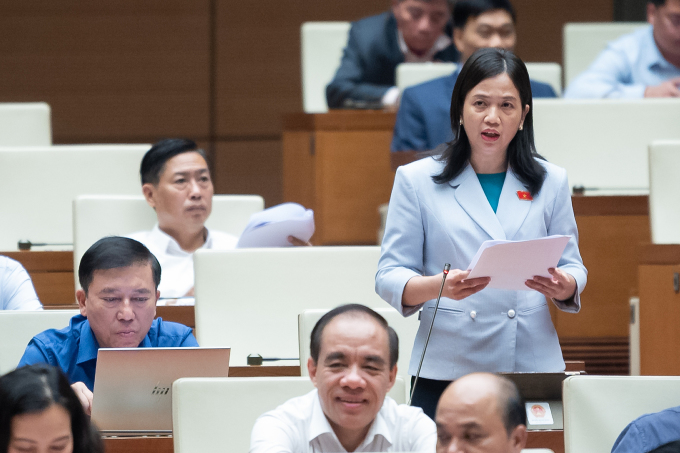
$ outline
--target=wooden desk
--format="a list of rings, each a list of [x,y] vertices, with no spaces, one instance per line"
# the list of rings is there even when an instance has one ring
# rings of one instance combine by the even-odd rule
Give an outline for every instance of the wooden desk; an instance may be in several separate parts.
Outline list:
[[[639,312],[641,369],[641,375],[680,375],[680,359],[677,353],[677,347],[680,343],[680,283],[680,244],[645,244],[638,247],[640,314]]]
[[[106,453],[173,453],[173,440],[172,436],[159,436],[157,437],[105,437],[104,441]],[[556,453],[564,453],[565,449],[564,444],[564,434],[562,430],[550,430],[548,431],[529,431],[526,448],[548,448],[552,450]]]
[[[45,308],[75,308],[75,287],[73,269],[73,253],[69,251],[12,251],[0,253],[21,263],[30,275],[39,298]]]
[[[629,297],[637,292],[637,248],[639,244],[651,242],[651,236],[649,224],[648,201],[646,196],[573,196],[572,201],[579,234],[579,246],[583,261],[588,271],[588,283],[582,295],[582,311],[576,315],[556,311],[554,319],[560,338],[589,337],[628,337],[629,321]]]
[[[297,202],[315,211],[316,231],[311,241],[317,245],[373,245],[377,243],[377,233],[380,223],[378,206],[389,201],[394,175],[390,167],[389,149],[396,114],[380,111],[362,111],[338,110],[323,114],[291,114],[283,116],[283,200]]]

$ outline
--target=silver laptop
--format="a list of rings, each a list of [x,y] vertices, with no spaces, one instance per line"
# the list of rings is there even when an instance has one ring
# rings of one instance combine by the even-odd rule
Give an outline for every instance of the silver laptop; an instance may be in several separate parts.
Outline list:
[[[110,434],[159,434],[172,432],[172,385],[175,380],[185,377],[228,377],[230,348],[208,348],[180,347],[178,348],[125,348],[99,349],[98,354],[92,410],[92,419],[102,432]]]

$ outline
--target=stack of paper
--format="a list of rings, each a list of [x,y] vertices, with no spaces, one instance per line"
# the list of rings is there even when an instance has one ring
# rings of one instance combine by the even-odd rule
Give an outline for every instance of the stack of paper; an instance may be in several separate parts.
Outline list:
[[[252,215],[237,244],[237,248],[268,247],[280,247],[293,246],[288,240],[289,235],[306,242],[309,241],[315,230],[313,211],[307,209],[296,203],[283,203]]]
[[[468,268],[471,272],[467,278],[485,277],[492,277],[488,287],[501,289],[518,290],[532,290],[525,285],[525,281],[537,276],[551,277],[547,269],[556,266],[571,236],[554,235],[538,239],[522,241],[491,240],[483,242]]]

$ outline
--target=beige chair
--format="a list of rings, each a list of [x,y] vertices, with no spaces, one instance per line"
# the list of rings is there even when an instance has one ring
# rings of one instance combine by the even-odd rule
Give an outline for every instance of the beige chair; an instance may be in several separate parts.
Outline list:
[[[397,66],[396,73],[396,85],[401,91],[411,86],[426,82],[433,79],[446,76],[452,74],[458,66],[456,63],[402,63]],[[556,94],[560,96],[562,91],[561,87],[562,73],[562,69],[560,65],[556,63],[525,63],[531,79],[545,83],[549,85],[554,89]]]
[[[563,59],[565,78],[565,88],[574,78],[587,69],[590,65],[606,47],[608,43],[622,35],[630,33],[649,24],[642,22],[605,22],[599,23],[594,22],[590,23],[565,23],[563,30]]]
[[[373,307],[385,307],[386,303],[374,292],[374,278],[380,253],[379,247],[293,247],[285,248],[240,249],[228,251],[198,250],[194,256],[196,309],[195,322],[198,342],[203,346],[228,346],[232,348],[230,362],[232,366],[245,365],[248,354],[256,353],[269,358],[298,358],[299,349],[297,321],[299,313],[310,308],[331,308],[344,303],[360,303]],[[290,365],[298,362],[282,362]]]
[[[136,195],[140,192],[138,171],[142,157],[151,145],[65,145],[61,146],[22,148],[0,148],[0,211],[6,221],[0,222],[0,250],[16,250],[18,240],[26,239],[35,242],[60,243],[72,244],[73,240],[72,209],[73,199],[82,194],[103,194]]]
[[[450,75],[455,71],[458,65],[450,62],[427,62],[425,63],[402,63],[397,66],[395,75],[396,85],[401,92],[408,87],[426,82],[433,79]]]
[[[19,311],[0,311],[0,376],[16,368],[30,340],[39,333],[52,328],[61,329],[67,327],[71,318],[80,312],[76,310]]]
[[[0,103],[0,146],[5,147],[22,146],[50,146],[52,142],[51,119],[51,112],[50,107],[47,103],[41,102],[33,103]]]
[[[385,318],[390,326],[394,328],[399,338],[399,359],[397,363],[398,369],[398,375],[407,383],[405,391],[409,393],[411,377],[408,372],[408,367],[416,334],[420,324],[416,315],[405,318],[392,307],[386,306],[382,308],[375,308],[376,311]],[[301,376],[308,376],[307,362],[310,356],[310,340],[311,332],[318,321],[329,310],[325,309],[312,309],[303,311],[299,316],[299,348],[301,372]]]
[[[526,67],[531,79],[537,81],[545,83],[552,87],[558,97],[562,95],[562,67],[557,63],[535,63],[527,62]]]
[[[264,413],[275,408],[291,398],[303,395],[312,390],[313,386],[308,377],[275,377],[271,378],[183,378],[174,382],[172,392],[174,453],[248,452],[251,432],[257,418]],[[404,387],[403,379],[398,378],[389,395],[399,403],[403,403]]]
[[[626,376],[572,376],[565,380],[563,386],[564,420],[565,453],[594,453],[609,452],[621,431],[632,421],[642,415],[659,411],[680,405],[680,377]]]
[[[534,126],[537,151],[549,161],[566,169],[570,185],[596,189],[592,194],[646,194],[649,189],[648,156],[648,145],[655,139],[680,139],[680,129],[677,125],[680,114],[680,99],[591,100],[534,99]]]
[[[78,269],[79,262],[85,251],[95,242],[104,236],[115,235],[127,235],[138,231],[151,230],[157,222],[156,213],[147,203],[142,195],[121,196],[111,195],[84,195],[76,198],[73,202],[73,207],[74,269]],[[247,224],[251,215],[262,210],[264,206],[264,199],[258,195],[213,195],[212,212],[206,224],[209,228],[225,232],[238,237]],[[76,288],[80,285],[76,274]]]
[[[650,180],[649,209],[652,242],[660,244],[680,244],[680,206],[678,202],[680,194],[680,139],[671,141],[654,141],[649,147],[649,176]]]
[[[340,64],[344,48],[347,42],[350,26],[350,22],[305,22],[301,27],[301,55],[302,77],[303,110],[307,113],[323,113],[328,111],[326,99],[326,87],[332,80]]]

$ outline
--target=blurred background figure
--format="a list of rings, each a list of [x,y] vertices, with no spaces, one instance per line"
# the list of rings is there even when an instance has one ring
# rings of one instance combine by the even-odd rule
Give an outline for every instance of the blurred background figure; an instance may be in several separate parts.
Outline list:
[[[396,105],[399,97],[399,91],[395,84],[395,72],[397,65],[404,62],[458,61],[458,52],[452,44],[448,27],[450,16],[450,6],[454,0],[392,0],[392,7],[391,11],[362,19],[352,24],[340,66],[334,78],[327,87],[326,93],[328,108],[357,107],[366,107],[377,108]]]
[[[649,26],[622,37],[610,43],[586,71],[573,80],[565,92],[565,98],[631,98],[654,97],[680,97],[680,0],[649,0],[647,4],[647,19]]]

